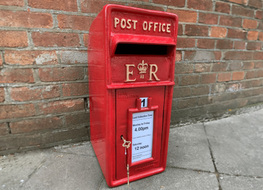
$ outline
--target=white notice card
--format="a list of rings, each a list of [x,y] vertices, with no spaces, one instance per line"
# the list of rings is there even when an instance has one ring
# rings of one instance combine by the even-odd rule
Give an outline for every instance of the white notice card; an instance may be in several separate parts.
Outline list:
[[[146,159],[152,157],[152,152],[153,132],[154,111],[147,111],[143,112],[133,113],[132,124],[132,163]]]

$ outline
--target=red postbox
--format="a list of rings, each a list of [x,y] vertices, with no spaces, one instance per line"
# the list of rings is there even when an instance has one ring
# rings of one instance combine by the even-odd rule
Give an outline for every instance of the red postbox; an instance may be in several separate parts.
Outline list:
[[[90,103],[90,134],[92,145],[107,183],[111,187],[120,185],[125,183],[143,178],[164,171],[166,166],[170,122],[174,79],[174,68],[177,37],[178,19],[176,15],[164,12],[147,10],[136,8],[117,5],[106,5],[93,22],[90,28],[89,38],[88,53],[89,65],[88,63]]]

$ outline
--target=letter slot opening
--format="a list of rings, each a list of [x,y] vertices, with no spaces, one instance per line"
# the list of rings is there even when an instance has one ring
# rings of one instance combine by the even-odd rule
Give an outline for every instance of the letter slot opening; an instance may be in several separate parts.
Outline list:
[[[162,45],[144,44],[136,44],[122,43],[118,43],[115,51],[115,55],[154,55],[169,55],[172,51],[174,47],[175,46],[169,45]]]

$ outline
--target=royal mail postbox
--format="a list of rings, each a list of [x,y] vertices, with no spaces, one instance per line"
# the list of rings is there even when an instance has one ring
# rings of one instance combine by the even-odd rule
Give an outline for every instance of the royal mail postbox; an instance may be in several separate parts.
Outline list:
[[[117,5],[106,5],[93,22],[90,28],[89,36],[88,55],[89,63],[88,63],[90,103],[90,136],[93,148],[98,159],[101,168],[108,185],[112,187],[159,173],[165,170],[167,157],[168,143],[174,79],[174,74],[175,56],[178,19],[176,15],[164,12],[147,10]]]

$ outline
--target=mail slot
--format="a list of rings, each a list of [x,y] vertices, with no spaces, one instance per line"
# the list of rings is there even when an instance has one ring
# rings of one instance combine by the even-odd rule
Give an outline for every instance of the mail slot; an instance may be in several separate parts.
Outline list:
[[[107,183],[111,187],[119,185],[159,173],[165,170],[166,165],[173,90],[174,80],[175,57],[177,37],[178,19],[176,15],[164,12],[147,10],[119,5],[106,5],[95,19],[90,27],[88,49],[88,63],[90,115],[90,136],[92,145]]]

